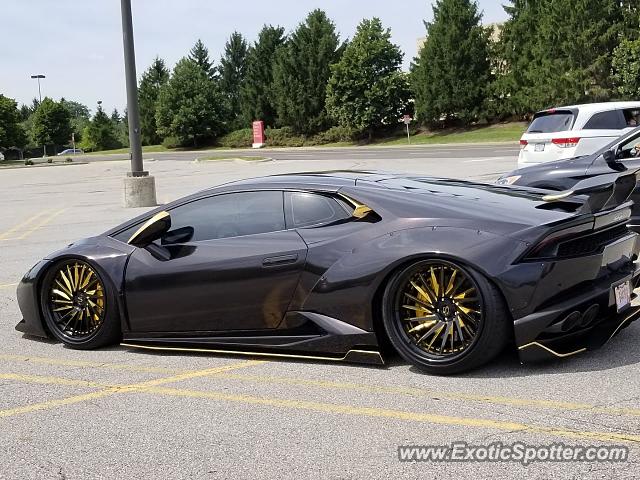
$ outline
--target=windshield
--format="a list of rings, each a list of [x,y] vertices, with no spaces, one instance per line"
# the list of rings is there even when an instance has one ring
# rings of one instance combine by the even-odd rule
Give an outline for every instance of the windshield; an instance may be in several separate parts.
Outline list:
[[[551,112],[541,112],[536,114],[526,133],[550,133],[570,130],[573,124],[575,117],[571,111],[555,111]]]

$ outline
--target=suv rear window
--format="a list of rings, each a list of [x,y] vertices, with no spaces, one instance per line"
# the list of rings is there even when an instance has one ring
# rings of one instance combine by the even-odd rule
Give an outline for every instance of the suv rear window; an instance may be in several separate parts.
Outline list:
[[[564,131],[571,129],[575,120],[575,116],[573,112],[564,110],[566,111],[560,111],[540,112],[535,114],[534,118],[527,131],[527,133],[550,133]]]

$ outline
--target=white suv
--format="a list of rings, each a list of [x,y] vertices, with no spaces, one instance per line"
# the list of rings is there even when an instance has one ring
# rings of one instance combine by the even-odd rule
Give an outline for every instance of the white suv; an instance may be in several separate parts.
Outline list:
[[[640,102],[607,102],[554,108],[536,113],[532,122],[520,141],[521,150],[518,161],[519,168],[541,163],[591,154],[603,147],[640,124]]]

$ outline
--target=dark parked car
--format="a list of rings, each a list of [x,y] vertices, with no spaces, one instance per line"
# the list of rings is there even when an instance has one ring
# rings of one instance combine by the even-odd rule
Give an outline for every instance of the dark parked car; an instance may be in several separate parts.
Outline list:
[[[601,177],[612,174],[632,171],[640,169],[640,126],[591,155],[578,157],[565,160],[554,161],[512,171],[504,175],[496,183],[500,185],[518,185],[558,191],[570,191],[579,182],[588,178]],[[631,198],[634,202],[631,218],[629,224],[630,228],[640,233],[640,188],[637,188]]]
[[[383,363],[381,345],[388,343],[407,360],[428,372],[447,374],[472,369],[493,359],[514,338],[522,360],[569,356],[600,346],[640,315],[633,292],[640,279],[640,270],[634,265],[637,235],[624,228],[630,213],[628,198],[636,181],[633,172],[611,177],[606,191],[583,184],[578,195],[566,195],[560,203],[547,198],[549,192],[452,180],[372,172],[328,172],[259,178],[226,184],[180,199],[94,237],[78,241],[40,261],[26,273],[18,288],[18,302],[24,318],[15,328],[29,335],[55,338],[73,348],[90,349],[124,340],[124,345],[140,348],[238,353]]]

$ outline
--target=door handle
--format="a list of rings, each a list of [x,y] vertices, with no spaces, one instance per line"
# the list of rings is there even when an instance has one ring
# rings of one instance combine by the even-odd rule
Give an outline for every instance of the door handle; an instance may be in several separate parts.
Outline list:
[[[287,255],[271,257],[265,258],[262,263],[263,267],[274,267],[292,264],[297,262],[298,258],[298,254],[290,254],[292,255]]]

